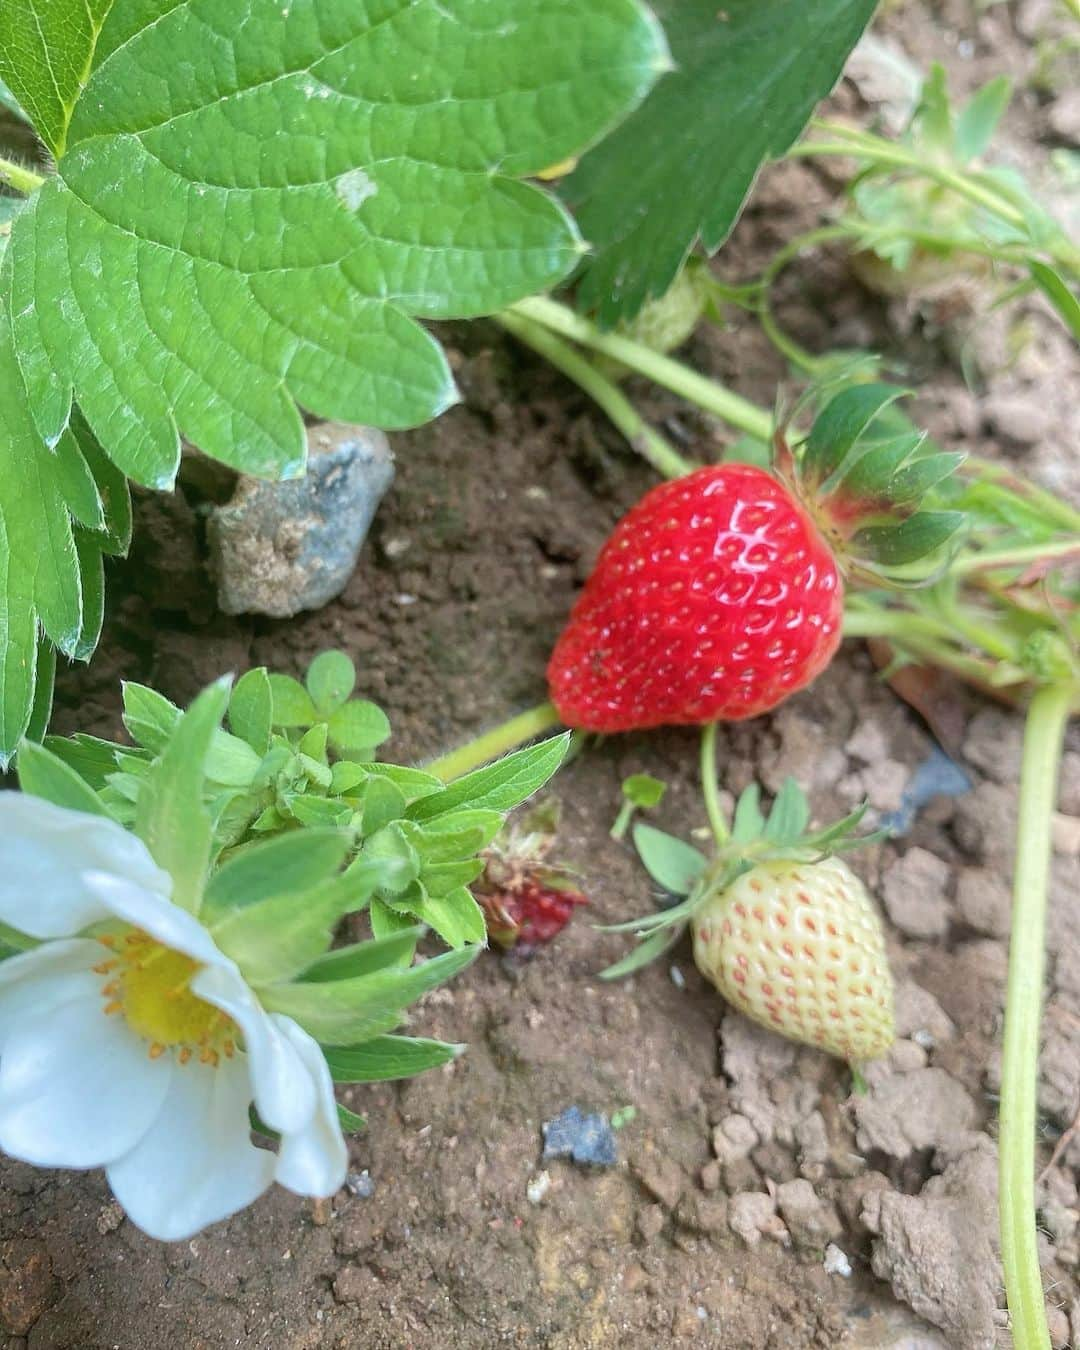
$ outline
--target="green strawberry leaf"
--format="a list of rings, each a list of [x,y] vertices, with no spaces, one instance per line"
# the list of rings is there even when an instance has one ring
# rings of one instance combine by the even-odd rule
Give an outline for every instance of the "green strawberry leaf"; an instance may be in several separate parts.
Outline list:
[[[228,702],[230,682],[227,678],[219,680],[202,692],[180,720],[166,748],[139,787],[135,831],[143,839],[155,861],[173,878],[172,902],[197,914],[203,899],[203,887],[211,857],[212,822],[203,800],[206,758]]]
[[[872,15],[876,0],[673,0],[654,0],[654,7],[668,34],[675,64],[634,116],[583,158],[562,189],[595,253],[580,286],[580,302],[606,325],[634,316],[647,299],[665,294],[698,238],[711,253],[727,239],[762,162],[782,155],[800,134],[816,103],[831,90],[848,55]]]
[[[571,733],[564,733],[513,753],[494,763],[458,778],[441,791],[419,799],[409,806],[408,815],[411,820],[426,822],[436,817],[465,807],[505,812],[522,803],[540,789],[558,770],[569,748]]]
[[[334,1081],[348,1083],[385,1081],[406,1078],[457,1059],[465,1051],[465,1046],[428,1039],[383,1035],[352,1047],[324,1047],[324,1053]]]
[[[317,713],[312,699],[305,687],[292,677],[272,672],[268,677],[272,699],[272,717],[274,727],[286,729],[309,728],[316,719]]]
[[[15,0],[0,7],[0,75],[6,83],[4,105],[18,113],[20,104],[55,157],[62,154],[72,110],[88,75],[97,39],[114,0]]]
[[[345,915],[364,908],[381,876],[377,865],[369,865],[366,869],[352,868],[349,872],[300,891],[283,894],[231,910],[213,930],[216,944],[238,963],[251,984],[267,984],[294,978],[329,950],[336,925]]]
[[[25,731],[33,701],[39,626],[66,654],[86,656],[100,629],[103,578],[100,551],[122,551],[123,504],[108,505],[124,475],[157,487],[173,483],[183,438],[243,471],[281,476],[302,471],[306,437],[297,404],[324,416],[388,427],[414,426],[446,408],[457,397],[444,354],[417,319],[483,314],[557,282],[576,264],[584,248],[572,222],[550,195],[519,180],[593,142],[644,96],[666,58],[662,33],[639,0],[591,0],[568,20],[565,0],[379,0],[308,0],[292,7],[263,0],[20,0],[0,5],[0,73],[58,159],[56,173],[19,208],[1,208],[0,361],[0,756],[6,763]],[[62,466],[44,459],[74,423],[76,401],[110,455],[109,483],[94,469],[113,547],[76,538],[66,517]]]
[[[64,427],[73,395],[119,467],[142,484],[169,487],[178,467],[181,437],[246,472],[288,476],[302,471],[305,439],[297,402],[321,416],[390,427],[415,426],[442,411],[457,397],[441,348],[414,320],[486,314],[559,281],[579,259],[582,247],[570,222],[550,196],[517,180],[595,140],[646,92],[664,58],[662,35],[636,0],[590,0],[568,24],[565,0],[454,0],[362,5],[350,0],[316,0],[284,11],[272,0],[118,0],[98,44],[95,67],[72,112],[57,170],[18,217],[12,234],[12,313],[20,362],[36,422],[50,444]]]
[[[405,1008],[424,994],[444,983],[470,965],[482,949],[478,945],[451,951],[408,968],[387,968],[357,977],[329,982],[301,982],[267,987],[260,992],[260,1000],[265,1008],[290,1016],[319,1041],[332,1046],[348,1046],[389,1031],[400,1022]]]
[[[259,755],[265,755],[269,751],[273,720],[273,699],[272,690],[266,668],[259,667],[247,671],[236,683],[230,699],[228,718],[232,732],[243,740]]]
[[[17,763],[20,789],[24,792],[69,809],[90,814],[108,815],[99,796],[76,771],[51,751],[42,746],[27,742],[19,748]]]
[[[319,982],[353,978],[392,966],[408,968],[412,963],[417,943],[426,931],[422,925],[405,925],[386,936],[334,949],[306,968],[300,977],[302,981]]]
[[[385,714],[375,703],[358,699],[349,701],[330,714],[327,726],[331,745],[342,753],[357,752],[371,752],[391,735],[391,726]]]
[[[309,829],[285,833],[272,839],[251,844],[237,851],[214,872],[207,885],[202,910],[204,922],[211,926],[233,912],[285,894],[299,891],[336,872],[344,862],[350,843],[347,833],[332,829]]]
[[[305,684],[318,712],[325,715],[333,712],[346,703],[353,691],[356,681],[356,672],[353,663],[345,653],[337,650],[328,650],[320,653],[313,659],[306,675]]]

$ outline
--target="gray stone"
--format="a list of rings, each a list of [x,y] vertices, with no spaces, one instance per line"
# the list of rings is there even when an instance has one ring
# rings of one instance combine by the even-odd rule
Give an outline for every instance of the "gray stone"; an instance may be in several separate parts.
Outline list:
[[[210,558],[217,581],[219,606],[227,614],[256,613],[283,618],[324,605],[340,593],[351,575],[379,503],[394,479],[394,460],[386,435],[376,429],[327,422],[308,429],[308,472],[301,478],[277,483],[241,476],[231,501],[212,510],[207,527]]]
[[[607,1117],[600,1113],[583,1113],[577,1106],[572,1106],[553,1119],[542,1124],[544,1140],[543,1159],[570,1157],[579,1165],[612,1166],[618,1161],[615,1137]]]
[[[764,1234],[782,1242],[781,1229],[786,1236],[786,1229],[776,1214],[776,1202],[773,1196],[764,1192],[743,1192],[733,1197],[728,1208],[729,1224],[733,1232],[743,1240],[749,1248],[756,1246]]]
[[[897,1036],[913,1040],[927,1050],[955,1036],[955,1026],[934,996],[909,979],[900,979],[897,984],[895,995],[895,1020]]]
[[[864,1223],[877,1237],[872,1248],[872,1267],[876,1276],[889,1281],[897,1298],[946,1334],[948,1344],[956,1350],[992,1350],[997,1341],[995,1318],[1001,1276],[996,1251],[996,1158],[991,1141],[978,1135],[978,1144],[949,1164],[941,1176],[931,1178],[918,1196],[903,1195],[890,1190],[876,1190],[865,1198],[862,1214]]]
[[[1022,745],[1023,725],[1020,717],[997,708],[988,707],[979,711],[972,719],[967,729],[963,745],[963,757],[972,765],[997,782],[1006,783],[1015,782],[1019,776]]]
[[[905,934],[918,938],[935,938],[943,936],[948,929],[950,906],[946,892],[950,872],[946,864],[927,850],[912,846],[884,875],[882,891],[884,905],[892,922]]]
[[[958,879],[956,901],[958,913],[961,920],[979,933],[994,937],[1006,937],[1010,930],[1012,901],[1011,890],[1007,877],[997,870],[989,868],[966,868],[961,871]]]
[[[841,1235],[842,1225],[834,1207],[819,1197],[810,1182],[802,1178],[786,1182],[778,1187],[776,1196],[779,1211],[787,1226],[796,1247],[824,1251],[825,1247]]]
[[[1001,438],[1017,445],[1035,445],[1046,439],[1052,432],[1054,425],[1054,414],[1038,398],[1015,394],[1000,393],[989,396],[984,402],[983,411],[989,428]]]
[[[899,1160],[907,1159],[914,1151],[947,1146],[964,1137],[976,1125],[977,1105],[960,1083],[940,1068],[930,1067],[885,1077],[883,1081],[872,1083],[868,1094],[854,1098],[858,1146],[864,1152],[879,1150]]]

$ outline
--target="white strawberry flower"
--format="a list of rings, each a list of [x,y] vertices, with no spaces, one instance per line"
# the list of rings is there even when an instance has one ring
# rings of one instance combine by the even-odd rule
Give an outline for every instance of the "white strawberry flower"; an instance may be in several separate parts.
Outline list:
[[[275,1180],[297,1194],[320,1197],[332,1195],[345,1181],[346,1154],[327,1064],[318,1044],[291,1018],[264,1010],[235,962],[223,954],[200,921],[171,901],[172,882],[138,838],[104,817],[73,811],[24,794],[0,792],[0,921],[42,944],[0,963],[0,1150],[41,1167],[105,1168],[112,1190],[131,1219],[145,1232],[164,1241],[184,1238],[252,1203]],[[277,1153],[252,1145],[248,1110],[253,1102],[260,1119],[282,1137]]]

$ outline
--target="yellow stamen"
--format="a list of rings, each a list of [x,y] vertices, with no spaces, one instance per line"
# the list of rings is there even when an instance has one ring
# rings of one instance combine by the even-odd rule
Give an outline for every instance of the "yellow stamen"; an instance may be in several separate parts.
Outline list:
[[[149,1057],[155,1060],[172,1050],[180,1064],[188,1064],[198,1049],[200,1062],[217,1067],[223,1050],[228,1058],[235,1052],[236,1028],[228,1016],[192,992],[191,982],[201,967],[197,962],[140,931],[132,930],[119,939],[112,939],[108,945],[120,944],[118,959],[102,963],[100,972],[114,976],[102,988],[106,1016],[121,1012],[132,1031],[146,1040]]]

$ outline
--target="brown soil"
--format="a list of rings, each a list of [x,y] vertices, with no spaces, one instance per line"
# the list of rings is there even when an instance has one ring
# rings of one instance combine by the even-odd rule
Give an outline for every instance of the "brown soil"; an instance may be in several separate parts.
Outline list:
[[[577,759],[560,778],[563,857],[582,871],[592,906],[527,965],[489,954],[416,1012],[414,1031],[470,1043],[463,1060],[406,1084],[350,1090],[344,1099],[370,1121],[352,1145],[352,1164],[375,1181],[370,1198],[341,1192],[327,1215],[281,1191],[190,1242],[163,1247],[139,1235],[110,1199],[103,1177],[0,1165],[0,1322],[10,1350],[177,1350],[533,1346],[569,1350],[682,1343],[750,1350],[768,1347],[1005,1345],[998,1274],[990,1256],[970,1298],[910,1290],[880,1251],[889,1206],[865,1199],[875,1189],[938,1214],[965,1182],[957,1168],[989,1143],[1004,961],[1000,928],[957,899],[964,875],[1005,876],[1015,773],[1004,727],[980,714],[963,739],[979,790],[957,802],[936,800],[905,839],[867,852],[855,864],[880,893],[898,859],[924,848],[947,865],[933,892],[941,931],[924,937],[904,906],[920,874],[898,888],[889,945],[905,999],[901,1047],[857,1106],[843,1066],[751,1032],[698,978],[686,947],[632,979],[607,986],[595,974],[625,946],[590,927],[644,913],[656,900],[629,850],[607,838],[623,776],[644,769],[672,784],[657,821],[683,834],[705,823],[695,781],[696,738],[682,732],[613,739]],[[486,324],[444,331],[466,402],[433,426],[394,439],[400,471],[354,577],[337,603],[287,623],[225,618],[214,611],[197,492],[140,500],[133,557],[113,571],[107,632],[92,666],[62,675],[54,727],[119,735],[119,680],[146,680],[182,703],[218,674],[259,664],[297,673],[320,648],[340,645],[357,659],[363,692],[386,706],[396,727],[390,753],[407,762],[432,756],[542,698],[545,655],[608,529],[654,479],[581,395]],[[827,676],[772,718],[731,730],[722,754],[728,788],[796,773],[823,819],[865,794],[886,811],[933,743],[921,723],[879,683],[863,650],[846,650]],[[942,438],[992,454],[1022,452],[996,439],[950,358],[947,323],[916,308],[901,316],[857,287],[840,259],[820,256],[790,274],[778,303],[782,319],[810,347],[859,343],[884,347],[927,383],[919,414]],[[908,5],[879,26],[920,64],[943,57],[965,89],[1003,68],[1023,79],[1033,65],[1024,7],[948,5],[934,12]],[[1047,1154],[1080,1102],[1080,983],[1072,973],[1080,927],[1076,858],[1057,857],[1051,990],[1057,1011],[1041,1086]],[[1038,305],[1023,313],[1031,339],[1009,366],[992,370],[989,388],[1050,415],[1049,431],[1024,464],[1059,487],[1068,485],[1067,347]],[[794,163],[769,171],[717,270],[731,280],[754,274],[778,244],[813,224],[835,196],[834,167]],[[692,340],[687,358],[765,405],[787,373],[751,319],[735,314]],[[610,1171],[540,1162],[542,1123],[572,1104],[605,1112],[636,1106]],[[1076,1147],[1057,1166],[1045,1194],[1056,1207],[1044,1251],[1063,1346],[1076,1286]],[[767,1196],[803,1176],[852,1268],[850,1278],[825,1272],[821,1247],[790,1199],[752,1246],[730,1226],[748,1194]],[[644,386],[634,396],[698,457],[715,456],[728,434]],[[1041,102],[1025,94],[1008,125],[1013,144],[1030,149],[1045,123]],[[750,1156],[727,1157],[712,1131],[737,1116],[754,1125]],[[552,1187],[539,1206],[525,1192],[543,1165]],[[920,1322],[879,1275],[941,1329]],[[1080,776],[1063,808],[1080,814]],[[837,96],[846,111],[862,106],[847,86]]]

